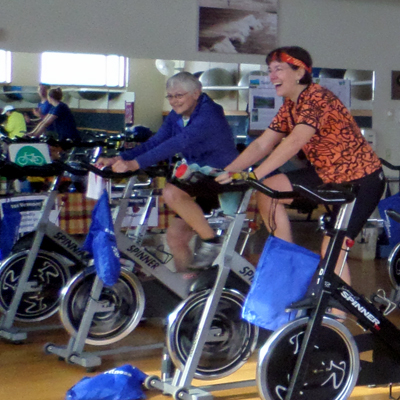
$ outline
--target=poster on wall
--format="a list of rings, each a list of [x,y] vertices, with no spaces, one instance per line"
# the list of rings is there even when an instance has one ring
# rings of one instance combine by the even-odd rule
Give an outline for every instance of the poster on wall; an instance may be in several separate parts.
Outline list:
[[[265,55],[276,47],[277,41],[278,13],[278,0],[198,0],[199,6],[199,17],[198,50],[204,52],[233,53],[258,54]]]
[[[349,110],[351,106],[351,81],[348,79],[323,78],[322,78],[315,78],[313,82],[317,83],[333,92],[342,102]]]
[[[282,97],[277,96],[275,87],[270,81],[269,76],[250,75],[249,82],[249,101],[250,123],[250,130],[265,130],[269,125],[283,103]]]

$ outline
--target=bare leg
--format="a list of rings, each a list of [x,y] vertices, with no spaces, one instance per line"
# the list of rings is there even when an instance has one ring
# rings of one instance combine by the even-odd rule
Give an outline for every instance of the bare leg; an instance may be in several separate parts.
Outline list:
[[[191,197],[185,192],[174,185],[168,183],[163,190],[163,196],[165,203],[183,219],[192,229],[196,231],[203,240],[215,238],[215,233],[208,223],[199,205],[195,203],[192,197]]]
[[[167,184],[163,191],[163,197],[166,204],[179,215],[183,219],[175,218],[167,231],[167,242],[174,257],[176,272],[183,272],[192,264],[193,258],[193,254],[189,246],[189,243],[193,236],[195,230],[202,240],[211,239],[215,237],[215,232],[209,225],[204,215],[202,210],[186,192],[171,184]]]
[[[256,193],[257,203],[260,213],[267,228],[270,233],[273,229],[275,236],[280,238],[289,242],[293,242],[293,240],[290,223],[284,204],[290,204],[291,200],[286,200],[278,203],[271,198],[259,192]],[[293,190],[289,180],[284,174],[279,174],[267,179],[263,182],[266,186],[279,191],[289,191]]]
[[[186,270],[192,264],[193,254],[189,246],[190,241],[194,235],[194,231],[186,222],[179,218],[174,218],[167,230],[167,242],[170,249],[174,257],[176,272],[182,272]]]

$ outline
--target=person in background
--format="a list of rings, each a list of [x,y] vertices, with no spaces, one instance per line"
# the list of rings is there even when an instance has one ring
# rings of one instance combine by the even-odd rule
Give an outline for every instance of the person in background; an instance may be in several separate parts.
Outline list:
[[[271,188],[280,191],[291,191],[293,183],[314,187],[326,183],[354,183],[360,185],[353,214],[348,227],[347,236],[354,240],[381,199],[385,185],[381,162],[364,137],[349,111],[337,97],[327,89],[312,82],[312,60],[310,54],[300,46],[278,48],[269,53],[266,59],[268,65],[270,78],[278,96],[284,97],[284,103],[264,133],[255,140],[232,162],[225,169],[232,172],[243,171],[261,160],[261,164],[253,170],[258,179]],[[293,241],[290,223],[285,206],[293,200],[282,200],[278,202],[258,192],[257,197],[259,210],[268,230],[273,231],[276,236],[289,242]],[[302,149],[310,164],[307,168],[271,175]],[[231,173],[223,173],[215,179],[221,183],[230,183]],[[350,284],[350,273],[346,263],[341,277]],[[323,240],[321,252],[324,256],[330,238],[326,236]],[[343,250],[336,269],[337,274],[343,263],[345,252]]]
[[[48,93],[48,100],[52,107],[42,121],[30,132],[28,132],[28,136],[32,136],[37,137],[45,133],[48,128],[53,125],[59,141],[62,142],[69,140],[72,144],[81,142],[81,136],[76,126],[76,122],[70,109],[62,100],[63,96],[61,88],[50,89]]]
[[[36,122],[38,122],[42,121],[46,117],[50,110],[51,110],[52,106],[48,100],[48,93],[51,87],[50,85],[41,83],[38,85],[38,89],[37,91],[40,97],[40,101],[37,106],[37,108],[33,109],[33,114],[37,117]],[[54,127],[52,125],[48,126],[46,130],[49,131],[54,131]]]
[[[30,129],[34,129],[38,123],[44,120],[47,115],[52,107],[48,100],[48,92],[50,89],[50,85],[39,83],[37,91],[39,95],[40,99],[36,109],[35,107],[32,111],[35,118],[31,118],[28,114],[25,115],[25,119],[30,128]],[[48,179],[40,177],[27,177],[27,182],[24,188],[25,191],[32,191],[37,193],[41,191],[46,188],[46,183]],[[51,123],[46,129],[46,133],[51,135],[51,132],[54,132],[54,127]],[[59,152],[53,147],[49,147],[52,154],[52,158],[56,158],[54,155],[54,151]]]
[[[27,130],[26,125],[25,119],[23,114],[15,110],[14,106],[8,105],[3,108],[2,115],[6,115],[6,120],[3,126],[5,131],[10,138],[21,137],[25,135]]]
[[[164,160],[170,159],[180,153],[189,164],[197,163],[200,167],[207,166],[220,170],[230,164],[238,154],[231,129],[225,117],[223,108],[217,104],[206,94],[202,92],[201,82],[193,75],[187,72],[181,72],[168,79],[166,84],[167,98],[172,108],[158,132],[144,143],[117,156],[109,159],[99,158],[97,165],[102,166],[111,166],[115,172],[133,171],[146,168]],[[220,250],[219,240],[205,218],[204,213],[209,213],[212,208],[218,208],[218,194],[225,190],[222,185],[217,184],[212,177],[206,181],[201,181],[196,184],[182,183],[174,179],[167,183],[163,190],[164,201],[177,215],[168,228],[167,233],[167,242],[173,255],[177,272],[185,272],[193,262],[193,254],[188,244],[196,231],[202,240],[201,248],[196,252],[195,267],[205,267],[210,265]]]

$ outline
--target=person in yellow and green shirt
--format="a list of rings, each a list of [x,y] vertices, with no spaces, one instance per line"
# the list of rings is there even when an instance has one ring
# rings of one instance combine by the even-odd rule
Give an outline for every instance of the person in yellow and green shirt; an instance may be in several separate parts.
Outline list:
[[[26,125],[25,119],[22,113],[15,110],[14,106],[8,105],[3,108],[2,115],[6,115],[7,117],[6,121],[4,125],[4,128],[10,138],[19,137],[24,136],[27,130]]]

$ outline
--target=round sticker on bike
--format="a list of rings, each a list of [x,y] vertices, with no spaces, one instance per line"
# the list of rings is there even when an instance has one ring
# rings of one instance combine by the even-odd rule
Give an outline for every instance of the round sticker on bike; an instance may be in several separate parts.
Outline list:
[[[46,164],[46,162],[45,158],[41,152],[36,148],[32,146],[25,146],[20,149],[19,150],[16,155],[15,160],[16,163],[21,166],[29,166],[27,165],[40,166]]]

